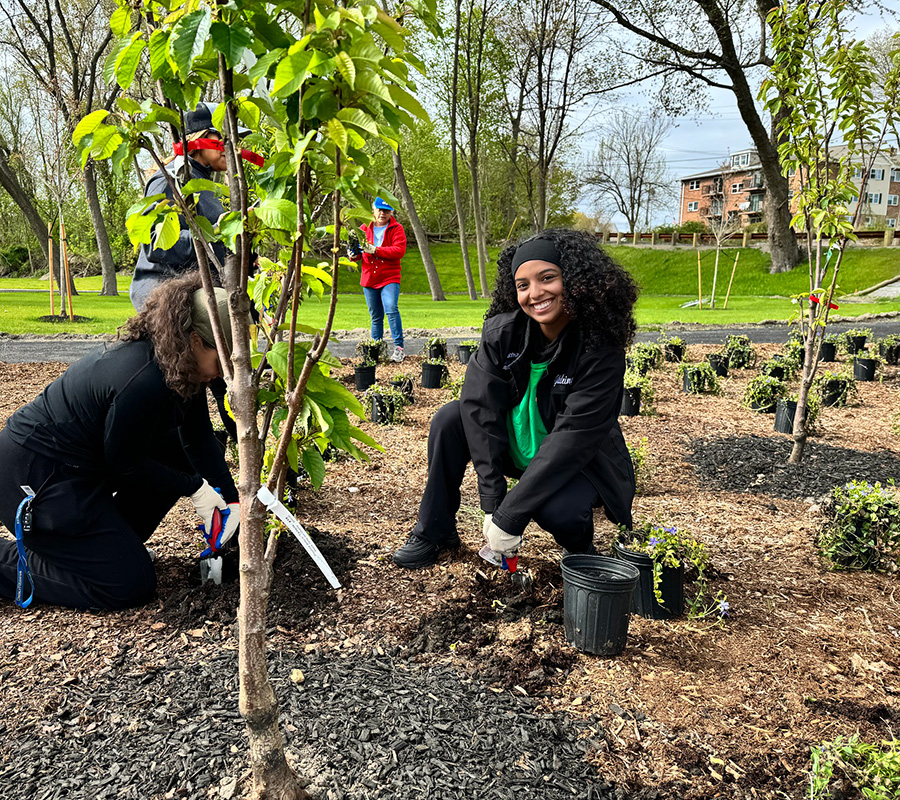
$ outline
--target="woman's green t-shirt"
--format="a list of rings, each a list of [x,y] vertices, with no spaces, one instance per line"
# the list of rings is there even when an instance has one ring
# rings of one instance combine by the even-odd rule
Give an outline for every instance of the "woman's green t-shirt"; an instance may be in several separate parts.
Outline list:
[[[543,440],[548,433],[539,412],[537,401],[537,384],[548,371],[549,361],[531,364],[528,387],[520,402],[508,413],[506,421],[509,438],[510,454],[515,465],[520,469],[525,470],[536,454]]]

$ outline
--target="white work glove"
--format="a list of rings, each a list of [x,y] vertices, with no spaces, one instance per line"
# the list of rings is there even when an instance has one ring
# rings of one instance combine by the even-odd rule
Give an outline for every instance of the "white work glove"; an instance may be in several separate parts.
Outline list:
[[[219,548],[223,546],[234,536],[238,529],[240,521],[240,505],[237,501],[233,503],[229,503],[227,507],[230,513],[226,521],[223,532],[219,541]]]
[[[486,514],[484,523],[483,532],[492,550],[496,553],[507,557],[511,557],[516,555],[522,542],[522,535],[514,536],[504,531],[492,521],[492,514]]]
[[[205,478],[200,488],[189,497],[208,534],[212,531],[213,513],[215,509],[224,510],[229,506],[222,497],[209,483]]]
[[[361,243],[361,247],[364,253],[374,255],[376,251],[375,245],[371,243],[364,239]]]

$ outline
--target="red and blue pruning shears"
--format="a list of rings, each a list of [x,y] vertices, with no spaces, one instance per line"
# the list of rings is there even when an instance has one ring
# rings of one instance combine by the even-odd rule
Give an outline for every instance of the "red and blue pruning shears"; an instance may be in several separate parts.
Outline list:
[[[221,549],[222,545],[221,539],[226,527],[226,524],[232,510],[227,508],[223,510],[214,509],[211,526],[212,529],[208,534],[204,524],[199,524],[198,529],[206,542],[208,546],[200,555],[200,558],[215,557]]]

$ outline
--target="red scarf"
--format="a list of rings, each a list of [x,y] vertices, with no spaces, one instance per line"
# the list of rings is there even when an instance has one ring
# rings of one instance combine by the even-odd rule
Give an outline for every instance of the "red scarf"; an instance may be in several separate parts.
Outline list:
[[[200,138],[187,142],[188,152],[193,151],[207,149],[216,150],[224,152],[224,142],[218,139]],[[243,159],[259,167],[263,166],[265,161],[264,157],[248,149],[241,149],[241,155]],[[176,155],[184,155],[183,143],[179,141],[174,143],[173,150]]]

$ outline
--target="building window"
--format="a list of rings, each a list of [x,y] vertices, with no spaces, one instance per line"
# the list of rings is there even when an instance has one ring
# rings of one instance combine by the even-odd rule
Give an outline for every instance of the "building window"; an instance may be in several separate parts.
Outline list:
[[[700,189],[700,181],[699,179],[697,180],[691,180],[689,184],[689,189],[692,190],[696,190]]]
[[[699,201],[693,201],[688,203],[687,208],[688,212],[697,212],[699,205]]]
[[[890,178],[892,182],[900,182],[900,168],[895,168],[891,170]]]
[[[887,227],[892,229],[896,227],[896,219],[894,218],[887,218],[885,221]]]
[[[885,169],[873,168],[870,171],[870,176],[869,176],[871,180],[876,180],[880,181],[884,179]]]
[[[731,194],[743,192],[743,183],[734,183],[731,187]]]
[[[868,192],[866,198],[866,203],[874,205],[880,204],[882,200],[882,194],[878,193]]]
[[[794,190],[789,188],[787,198],[789,201],[793,200],[794,194]]]
[[[860,167],[856,167],[853,173],[853,177],[854,179],[858,179],[862,177],[862,168]]]
[[[732,156],[732,167],[745,166],[749,164],[750,158],[750,153],[743,153]]]
[[[900,196],[893,194],[887,194],[887,206],[898,206],[898,202],[900,202]]]
[[[787,177],[789,178],[793,177],[796,172],[796,168],[790,168],[787,173]]]

